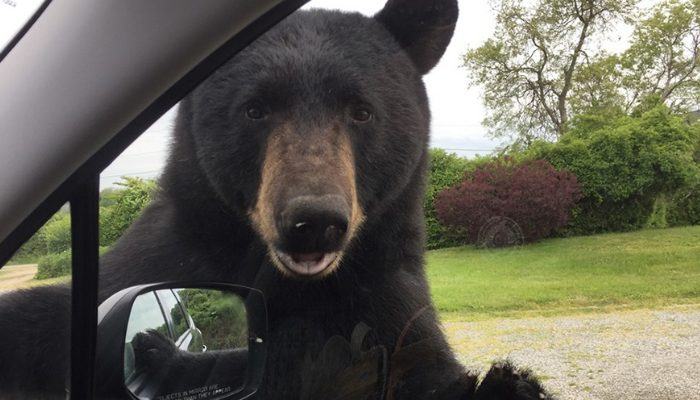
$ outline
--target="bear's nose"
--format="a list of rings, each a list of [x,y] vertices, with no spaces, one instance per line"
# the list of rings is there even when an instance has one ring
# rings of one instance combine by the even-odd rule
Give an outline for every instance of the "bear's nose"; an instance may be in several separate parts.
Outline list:
[[[345,199],[339,195],[324,195],[322,196],[299,196],[289,201],[278,219],[278,228],[280,232],[282,250],[292,253],[325,253],[338,250],[343,244],[347,230],[350,211]]]

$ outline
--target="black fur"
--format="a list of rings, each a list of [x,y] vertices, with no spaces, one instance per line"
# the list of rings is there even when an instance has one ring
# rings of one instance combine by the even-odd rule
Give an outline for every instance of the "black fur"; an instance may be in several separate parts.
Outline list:
[[[551,395],[549,395],[529,370],[519,370],[507,361],[494,364],[485,376],[478,389],[476,396],[476,400],[487,399],[512,399],[533,400],[552,399]]]
[[[267,369],[260,399],[300,398],[304,360],[318,356],[331,336],[349,338],[359,322],[372,328],[371,346],[381,346],[389,355],[398,354],[398,338],[403,335],[402,346],[419,345],[421,360],[404,361],[415,366],[389,380],[389,397],[396,399],[529,399],[530,390],[510,390],[510,376],[490,374],[475,396],[476,377],[466,373],[456,361],[438,325],[423,267],[424,225],[422,205],[428,153],[429,109],[422,76],[437,63],[450,39],[457,16],[456,0],[392,0],[376,18],[330,11],[298,12],[264,35],[217,72],[180,104],[171,154],[160,182],[161,192],[113,249],[102,257],[100,271],[100,300],[125,287],[142,283],[174,280],[234,282],[259,288],[265,293],[269,309],[270,336]],[[350,125],[360,203],[367,219],[346,253],[338,271],[323,280],[302,281],[283,276],[270,263],[265,245],[250,225],[248,214],[257,196],[265,137],[278,123],[289,123],[301,133],[342,117],[347,104],[370,104],[375,116],[371,124]],[[67,367],[65,290],[44,288],[3,297],[0,301],[0,358],[0,392],[13,386],[61,391]],[[250,99],[262,99],[275,117],[254,125],[243,116]],[[517,378],[515,386],[532,385],[534,391],[541,390],[534,380]]]
[[[34,288],[0,296],[0,399],[54,399],[65,398],[65,387],[70,366],[70,289],[64,286],[50,287],[52,286]]]

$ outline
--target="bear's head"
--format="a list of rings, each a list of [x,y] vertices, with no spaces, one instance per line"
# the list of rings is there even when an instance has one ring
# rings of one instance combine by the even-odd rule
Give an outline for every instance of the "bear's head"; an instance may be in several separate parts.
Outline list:
[[[264,243],[275,266],[286,275],[302,278],[315,278],[327,276],[340,264],[344,252],[362,227],[365,220],[390,207],[415,174],[427,151],[430,114],[422,76],[436,65],[452,37],[458,13],[456,0],[389,0],[383,9],[372,18],[356,14],[318,10],[295,13],[255,41],[220,69],[189,96],[181,107],[180,134],[194,147],[197,167],[224,206],[245,217]]]

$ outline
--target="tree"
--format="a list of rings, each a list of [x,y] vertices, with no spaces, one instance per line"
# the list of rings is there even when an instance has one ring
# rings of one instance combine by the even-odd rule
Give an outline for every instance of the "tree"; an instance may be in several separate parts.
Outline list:
[[[522,141],[529,142],[536,138],[557,138],[565,132],[570,118],[571,108],[569,101],[574,87],[577,70],[584,60],[594,57],[591,38],[611,28],[613,22],[624,18],[635,8],[636,0],[537,0],[529,7],[516,0],[501,0],[497,8],[497,26],[494,36],[478,48],[469,51],[464,57],[464,65],[469,68],[471,84],[483,86],[484,90],[484,102],[489,111],[485,123],[494,137],[513,134]]]
[[[675,112],[684,113],[695,110],[700,101],[700,0],[666,0],[641,13],[640,18],[635,24],[629,48],[620,54],[601,53],[595,57],[587,57],[575,73],[571,101],[573,114],[584,114],[603,113],[607,114],[632,113],[640,114],[663,103]]]
[[[626,107],[628,111],[638,104],[651,101],[662,102],[675,111],[694,111],[688,107],[696,107],[700,102],[700,0],[666,0],[652,8],[649,16],[636,24],[630,47],[621,55],[620,62],[624,77],[623,87],[628,90]]]
[[[573,79],[573,88],[570,100],[572,114],[576,116],[583,115],[597,115],[606,120],[628,113],[629,108],[623,87],[625,78],[620,66],[621,60],[620,55],[601,52],[596,58],[588,57],[579,67]]]

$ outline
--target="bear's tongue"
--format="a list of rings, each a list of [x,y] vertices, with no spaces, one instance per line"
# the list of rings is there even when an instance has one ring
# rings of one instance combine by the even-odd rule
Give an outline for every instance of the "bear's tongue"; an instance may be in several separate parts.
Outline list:
[[[278,252],[280,259],[285,266],[292,271],[302,276],[310,276],[318,274],[327,268],[336,258],[339,255],[335,252],[331,253],[313,252],[309,253],[296,253],[286,254],[282,252]]]
[[[324,253],[317,252],[315,253],[295,253],[291,254],[293,260],[298,263],[307,262],[317,263],[324,257]]]

